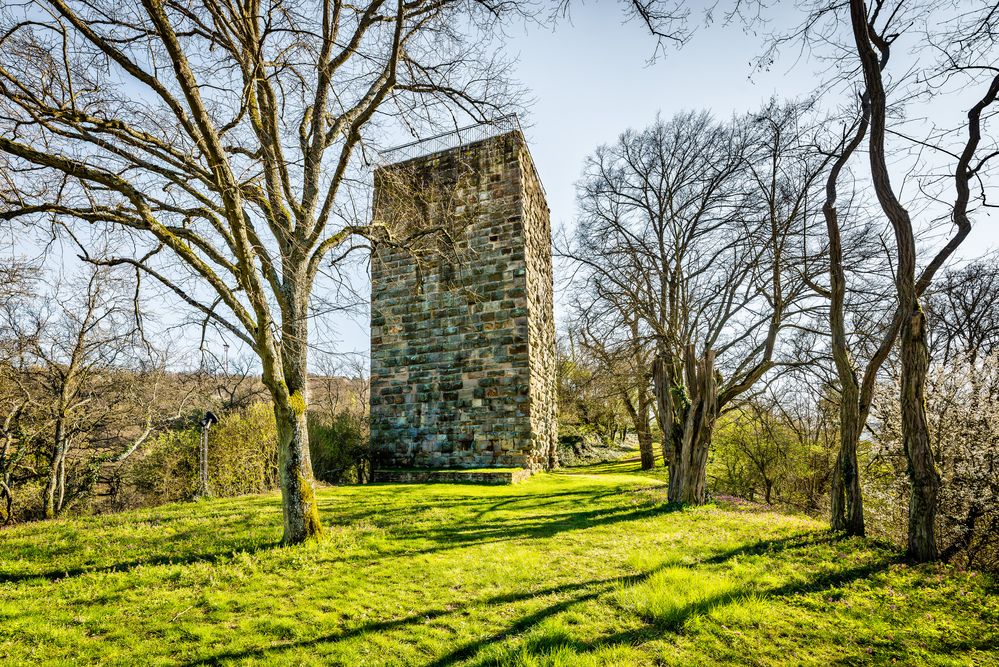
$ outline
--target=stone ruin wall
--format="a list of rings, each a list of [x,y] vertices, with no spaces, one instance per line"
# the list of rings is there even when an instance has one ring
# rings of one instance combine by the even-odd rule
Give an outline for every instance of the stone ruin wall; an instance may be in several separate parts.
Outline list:
[[[549,213],[542,187],[521,133],[516,131],[436,154],[381,168],[376,175],[375,220],[389,220],[400,209],[403,216],[430,218],[405,221],[410,231],[454,218],[456,253],[452,258],[417,250],[418,261],[411,252],[380,243],[372,257],[371,374],[371,441],[379,467],[475,468],[480,467],[544,468],[555,464],[556,428],[555,353]],[[400,206],[399,201],[414,199],[412,183],[428,185],[440,193],[431,204]]]

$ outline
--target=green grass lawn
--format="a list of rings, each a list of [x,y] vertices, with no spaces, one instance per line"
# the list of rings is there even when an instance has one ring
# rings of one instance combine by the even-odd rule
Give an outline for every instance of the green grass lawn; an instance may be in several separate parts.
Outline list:
[[[942,566],[907,567],[894,549],[862,539],[832,539],[816,521],[753,509],[713,506],[677,511],[666,505],[662,480],[637,472],[637,463],[624,462],[538,475],[517,486],[397,485],[331,488],[318,494],[328,534],[322,541],[298,547],[280,547],[280,508],[277,494],[200,502],[110,516],[30,524],[0,531],[0,654],[11,666],[31,662],[179,664],[670,665],[749,664],[999,664],[999,598],[993,578]]]

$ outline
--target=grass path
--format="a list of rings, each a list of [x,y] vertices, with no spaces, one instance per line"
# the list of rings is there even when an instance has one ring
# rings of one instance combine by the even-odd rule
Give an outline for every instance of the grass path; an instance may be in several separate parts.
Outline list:
[[[32,524],[0,531],[0,656],[13,665],[36,662],[131,664],[555,665],[870,664],[999,665],[999,592],[992,577],[939,566],[908,567],[894,549],[869,541],[832,539],[816,521],[756,510],[713,506],[676,511],[666,505],[661,479],[640,474],[634,461],[539,475],[513,488],[460,485],[383,485],[330,488],[318,494],[328,535],[320,542],[298,547],[280,547],[280,506],[276,494],[175,505],[110,516]]]

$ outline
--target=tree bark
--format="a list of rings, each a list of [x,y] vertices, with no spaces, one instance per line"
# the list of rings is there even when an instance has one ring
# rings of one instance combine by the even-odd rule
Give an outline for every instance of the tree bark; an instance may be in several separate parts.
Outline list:
[[[46,519],[54,518],[58,512],[57,494],[59,493],[60,479],[60,472],[63,467],[66,453],[66,446],[64,432],[64,425],[61,419],[57,419],[53,437],[54,441],[53,454],[46,486],[43,495],[43,514]]]
[[[935,535],[935,523],[940,482],[933,456],[925,408],[924,392],[929,363],[929,355],[925,335],[925,318],[917,302],[908,323],[901,332],[901,401],[903,444],[907,457],[910,482],[910,495],[908,529],[908,554],[918,562],[934,561],[939,555]]]
[[[641,469],[645,470],[652,469],[655,464],[655,455],[652,434],[648,428],[643,428],[637,431],[637,436],[639,444],[641,464]]]
[[[652,469],[655,464],[655,456],[653,440],[649,420],[649,401],[640,395],[634,403],[631,397],[627,392],[623,392],[622,401],[633,423],[639,446],[640,453],[641,469],[645,470]]]
[[[920,305],[916,279],[916,246],[910,214],[898,199],[891,184],[885,152],[887,101],[881,72],[889,57],[891,41],[881,38],[869,23],[865,0],[850,0],[851,23],[870,103],[870,125],[869,156],[873,186],[881,207],[892,226],[896,242],[897,262],[895,277],[898,305],[906,320],[900,332],[900,342],[902,434],[908,465],[910,496],[908,535],[908,555],[918,562],[936,560],[938,555],[934,529],[939,478],[933,459],[923,399],[928,363],[924,318]]]
[[[826,181],[826,199],[822,209],[829,241],[830,310],[831,348],[840,386],[840,445],[831,485],[830,527],[835,531],[844,531],[849,535],[864,536],[865,530],[857,451],[863,426],[866,420],[866,409],[861,407],[861,390],[850,351],[845,322],[846,288],[842,242],[836,205],[838,178],[843,169],[864,138],[869,126],[870,103],[866,92],[862,98],[862,113],[853,136],[833,163]],[[877,357],[871,360],[868,372],[875,372],[881,364]],[[868,396],[862,404],[870,405]]]
[[[865,528],[857,451],[862,425],[857,398],[856,386],[844,386],[841,391],[840,416],[840,447],[833,475],[832,488],[830,525],[832,530],[845,532],[849,535],[864,536]]]
[[[682,486],[679,490],[677,501],[687,504],[697,505],[706,503],[706,468],[712,433],[718,414],[718,402],[716,376],[714,366],[715,352],[709,349],[701,359],[696,357],[694,347],[690,344],[685,351],[685,361],[687,384],[690,391],[690,404],[684,429],[679,473],[682,479]]]
[[[278,435],[279,466],[284,522],[284,532],[283,541],[287,544],[296,544],[321,534],[322,529],[312,481],[312,472],[308,464],[308,434],[306,414],[303,408],[305,403],[300,394],[293,394],[281,404],[276,400],[274,408]]]
[[[284,544],[297,544],[322,534],[322,528],[314,491],[307,422],[308,396],[307,296],[289,288],[288,303],[293,305],[284,313],[280,349],[280,363],[264,363],[264,382],[271,391],[277,428],[279,473],[284,521]],[[274,359],[272,355],[264,354],[264,359]]]
[[[684,424],[689,401],[675,360],[661,351],[653,364],[653,381],[661,429],[663,433],[662,450],[663,464],[672,471],[679,467],[679,456],[682,446]],[[673,476],[671,472],[670,478],[672,487]]]
[[[714,367],[715,352],[710,350],[698,359],[693,345],[687,345],[684,351],[685,382],[681,383],[668,372],[670,365],[659,358],[654,367],[655,386],[664,419],[664,457],[668,456],[669,476],[668,501],[696,505],[706,503],[706,469],[712,431],[717,420],[719,404],[716,373]]]

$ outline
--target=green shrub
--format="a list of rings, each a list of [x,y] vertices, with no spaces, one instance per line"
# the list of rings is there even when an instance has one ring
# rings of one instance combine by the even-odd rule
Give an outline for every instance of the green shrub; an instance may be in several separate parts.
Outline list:
[[[133,460],[122,473],[124,491],[127,495],[122,503],[129,507],[150,506],[191,499],[197,493],[197,449],[201,433],[195,426],[163,432],[157,435],[150,444],[141,458]]]
[[[278,486],[277,435],[273,411],[270,403],[256,403],[245,409],[225,414],[209,431],[208,456],[209,491],[212,496],[225,497],[267,491]],[[198,450],[201,434],[200,427],[191,426],[163,432],[157,435],[142,457],[129,467],[123,474],[129,497],[125,503],[129,506],[147,506],[192,499],[198,491]]]
[[[244,410],[229,413],[221,417],[219,422],[210,429],[208,452],[209,488],[211,495],[223,497],[263,492],[277,487],[279,483],[277,451],[277,432],[273,409],[271,403],[254,403]]]
[[[209,431],[208,457],[209,493],[217,498],[264,492],[279,486],[276,424],[271,403],[260,402],[224,415]],[[141,457],[131,462],[122,472],[122,497],[119,503],[124,507],[140,507],[193,499],[198,491],[198,450],[201,434],[200,427],[192,425],[163,432],[156,436]],[[327,483],[364,482],[371,476],[366,427],[363,416],[342,412],[331,416],[309,413],[308,422],[313,471],[317,479]]]
[[[363,483],[370,478],[370,459],[366,424],[363,416],[343,411],[330,416],[310,412],[308,416],[309,436],[313,470],[317,479],[330,484],[349,482]]]

